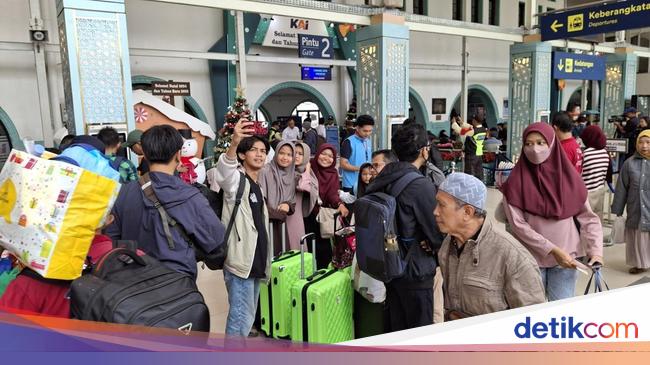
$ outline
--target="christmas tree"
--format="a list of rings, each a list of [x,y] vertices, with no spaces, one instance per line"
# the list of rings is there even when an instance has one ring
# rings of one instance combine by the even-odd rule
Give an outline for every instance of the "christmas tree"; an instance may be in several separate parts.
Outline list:
[[[214,152],[214,164],[218,161],[219,156],[227,151],[230,146],[234,128],[238,121],[243,118],[251,121],[251,111],[244,95],[244,90],[239,86],[235,88],[236,94],[234,102],[229,108],[224,118],[224,124],[221,130],[219,130]],[[267,135],[265,123],[261,123],[255,122],[255,134],[260,135]]]

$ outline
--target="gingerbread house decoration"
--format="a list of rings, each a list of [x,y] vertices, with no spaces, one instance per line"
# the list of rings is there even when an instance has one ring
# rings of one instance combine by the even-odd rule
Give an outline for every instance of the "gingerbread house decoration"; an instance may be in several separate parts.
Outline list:
[[[136,128],[144,131],[156,125],[169,125],[179,130],[186,129],[191,129],[193,138],[198,142],[198,152],[196,157],[201,158],[204,144],[206,139],[215,139],[216,135],[208,124],[185,112],[172,105],[167,103],[143,90],[133,90],[133,99],[135,122]]]

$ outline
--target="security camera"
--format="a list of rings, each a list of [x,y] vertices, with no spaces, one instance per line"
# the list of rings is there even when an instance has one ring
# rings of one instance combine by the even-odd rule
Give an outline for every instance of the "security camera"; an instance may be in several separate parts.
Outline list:
[[[31,41],[36,42],[47,42],[48,40],[48,31],[44,30],[30,30],[30,37]]]

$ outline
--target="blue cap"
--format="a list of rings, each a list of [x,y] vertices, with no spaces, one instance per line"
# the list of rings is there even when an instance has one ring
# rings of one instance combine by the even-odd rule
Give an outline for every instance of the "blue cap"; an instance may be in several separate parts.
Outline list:
[[[624,110],[624,114],[633,113],[637,113],[637,112],[636,108],[632,107],[629,107]]]

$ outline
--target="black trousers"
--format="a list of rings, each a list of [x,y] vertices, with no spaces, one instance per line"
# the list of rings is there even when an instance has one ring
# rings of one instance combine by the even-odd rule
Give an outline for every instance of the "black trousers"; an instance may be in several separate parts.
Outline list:
[[[311,214],[305,222],[305,232],[311,232],[315,233],[316,241],[316,257],[317,269],[322,269],[327,267],[332,260],[332,248],[330,239],[325,239],[321,238],[320,225],[316,220],[316,214]],[[312,246],[310,241],[308,250],[312,253]]]
[[[396,331],[419,327],[433,324],[433,287],[418,289],[414,289],[406,288],[398,283],[387,283],[386,286],[387,291],[386,304],[388,310],[390,322],[389,325],[390,331]]]
[[[483,161],[482,156],[470,155],[466,155],[464,163],[464,173],[472,175],[482,181],[484,180]]]

